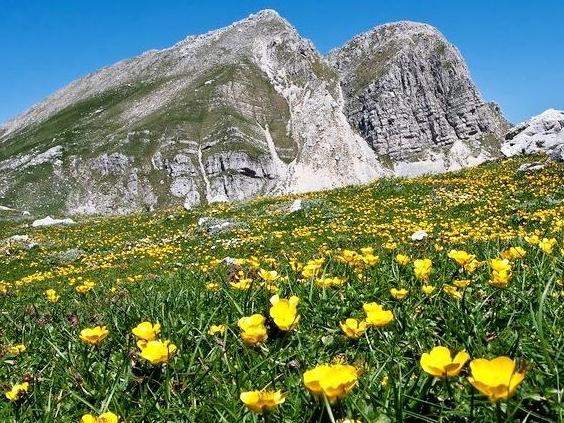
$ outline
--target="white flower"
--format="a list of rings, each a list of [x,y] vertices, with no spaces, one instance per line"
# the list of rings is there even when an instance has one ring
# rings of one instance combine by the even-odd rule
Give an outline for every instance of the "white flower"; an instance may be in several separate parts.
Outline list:
[[[418,230],[411,235],[411,240],[416,241],[420,241],[427,237],[428,236],[427,232],[422,230]]]

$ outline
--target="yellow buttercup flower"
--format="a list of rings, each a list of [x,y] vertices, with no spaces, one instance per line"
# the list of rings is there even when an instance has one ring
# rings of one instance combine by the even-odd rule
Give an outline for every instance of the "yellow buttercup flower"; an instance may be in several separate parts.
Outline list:
[[[476,256],[469,253],[463,250],[452,250],[446,255],[450,258],[455,262],[461,267],[465,267],[468,264],[475,260]]]
[[[429,279],[431,273],[432,265],[432,260],[425,258],[427,259],[418,259],[414,261],[414,273],[416,278],[425,281]]]
[[[137,343],[141,350],[140,356],[154,365],[163,364],[168,362],[171,358],[175,356],[177,351],[177,347],[168,340],[160,341],[162,340],[152,340],[152,341]]]
[[[160,332],[161,328],[159,323],[152,324],[151,322],[146,321],[139,323],[136,327],[132,329],[132,333],[139,339],[147,341],[151,341],[157,338]]]
[[[425,372],[435,377],[443,379],[449,377],[457,376],[460,372],[464,365],[470,358],[468,354],[464,351],[458,352],[453,359],[451,353],[451,352],[447,347],[441,346],[436,346],[428,353],[423,353],[420,359],[420,364]]]
[[[366,325],[370,327],[383,327],[389,324],[394,318],[393,312],[389,310],[385,310],[381,305],[374,302],[370,303],[366,303],[363,305],[363,309],[366,315]]]
[[[85,343],[89,345],[98,345],[108,336],[109,332],[105,326],[95,326],[97,327],[83,329],[80,333],[80,339]]]
[[[260,391],[252,391],[242,392],[240,395],[240,400],[252,411],[256,413],[261,413],[267,410],[273,410],[279,405],[285,402],[286,394],[282,393],[282,391],[267,391],[264,390]]]
[[[340,324],[342,330],[348,338],[357,339],[363,335],[366,329],[367,325],[365,321],[359,321],[353,318],[349,318]]]
[[[29,388],[29,384],[28,382],[24,382],[22,383],[13,385],[11,389],[5,392],[5,396],[8,400],[12,401],[16,401],[20,399],[28,392]]]
[[[408,296],[409,292],[409,291],[404,288],[399,289],[393,288],[391,290],[390,288],[390,293],[393,298],[397,300],[402,300],[406,298]]]
[[[334,277],[324,277],[315,280],[315,285],[319,287],[325,288],[336,287],[342,286],[344,284],[345,280],[344,278]]]
[[[358,382],[358,372],[356,368],[350,365],[342,364],[333,364],[331,365],[323,364],[305,372],[303,376],[303,382],[307,389],[315,396],[324,396],[332,403],[338,399],[347,395]]]
[[[213,292],[217,291],[220,289],[220,285],[217,283],[211,282],[206,285],[206,289]]]
[[[518,247],[511,247],[500,254],[500,257],[504,259],[513,260],[524,258],[526,254],[526,252],[522,247],[516,246]]]
[[[252,285],[253,284],[253,280],[249,278],[242,278],[235,282],[230,282],[230,286],[235,289],[240,290],[248,290]]]
[[[280,276],[276,270],[269,271],[262,269],[260,269],[258,273],[258,274],[265,282],[270,283],[275,282],[278,278],[279,280]]]
[[[471,375],[468,379],[473,386],[492,401],[496,401],[510,398],[515,392],[517,387],[523,380],[525,376],[525,371],[516,371],[516,363],[510,357],[502,356],[489,360],[481,358],[471,361],[470,366]]]
[[[490,261],[490,266],[492,270],[492,278],[490,281],[491,285],[499,288],[503,288],[507,286],[512,276],[511,270],[512,266],[508,259],[505,259],[496,258]]]
[[[430,295],[435,291],[436,287],[428,284],[424,284],[421,289],[423,293],[427,295]]]
[[[532,245],[537,245],[540,241],[538,235],[534,234],[530,236],[525,236],[525,241]]]
[[[246,316],[239,319],[238,325],[241,330],[241,337],[244,342],[249,345],[254,345],[262,343],[268,339],[267,330],[264,324],[266,318],[260,314],[255,314],[250,316]]]
[[[367,266],[373,266],[379,263],[380,259],[379,256],[375,255],[371,253],[364,253],[363,255],[359,256],[360,260],[358,261]]]
[[[463,296],[456,286],[450,285],[444,285],[443,288],[443,292],[447,293],[450,296],[456,299],[462,299]]]
[[[270,298],[270,302],[272,305],[270,309],[270,315],[277,327],[283,331],[289,331],[296,327],[301,317],[298,315],[297,306],[299,302],[299,298],[296,296],[292,296],[288,299],[282,299],[277,295],[275,295]]]
[[[544,253],[549,255],[552,254],[554,248],[557,244],[557,240],[554,238],[549,239],[545,238],[543,238],[538,244],[539,249],[544,252]]]
[[[21,344],[16,344],[9,347],[8,352],[9,354],[14,355],[18,355],[26,351],[26,349],[27,349],[25,345],[20,343]]]
[[[393,242],[386,242],[383,246],[385,249],[390,250],[395,250],[397,247],[397,243]]]
[[[209,329],[208,330],[208,335],[214,335],[219,334],[217,335],[222,335],[225,333],[226,327],[225,325],[221,324],[217,325],[211,325]]]
[[[80,422],[83,423],[118,423],[119,421],[119,417],[115,414],[111,412],[106,412],[97,417],[91,414],[87,414],[83,415]]]
[[[459,280],[455,280],[453,281],[453,285],[458,288],[463,289],[469,286],[471,282],[471,280],[467,279],[463,279]]]
[[[410,260],[409,256],[402,254],[398,254],[395,256],[395,260],[399,265],[404,266],[408,264]]]
[[[95,283],[92,281],[85,281],[84,283],[80,285],[75,287],[76,292],[83,294],[87,293],[92,290],[95,286]]]
[[[54,289],[47,289],[44,293],[47,300],[48,301],[52,303],[57,303],[60,298],[60,297]]]

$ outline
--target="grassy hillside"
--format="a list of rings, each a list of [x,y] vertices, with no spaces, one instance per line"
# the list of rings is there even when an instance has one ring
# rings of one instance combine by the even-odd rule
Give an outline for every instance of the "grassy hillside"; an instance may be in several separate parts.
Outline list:
[[[33,230],[22,223],[0,223],[0,240],[16,234],[28,234],[38,245],[28,249],[23,243],[0,243],[0,363],[0,383],[7,392],[17,383],[28,382],[27,392],[0,399],[0,422],[77,422],[86,412],[96,416],[108,410],[128,422],[326,422],[353,419],[363,422],[478,422],[501,421],[559,422],[564,420],[563,392],[564,250],[564,167],[550,162],[540,171],[524,174],[515,171],[526,159],[513,159],[451,174],[407,180],[385,179],[370,185],[302,196],[302,211],[288,212],[294,198],[264,198],[248,202],[85,221],[74,225]],[[468,381],[472,371],[475,385],[490,375],[476,363],[449,367],[450,378],[431,377],[419,362],[435,346],[446,346],[454,353],[465,349],[471,360],[507,356],[517,363],[513,372],[495,382],[498,396],[509,396],[503,385],[524,375],[511,398],[491,401]],[[149,347],[138,342],[131,330],[144,320],[162,325],[158,339],[170,340],[177,352],[161,355],[162,364],[151,364]],[[241,391],[282,390],[286,401],[263,416],[252,412],[240,400]],[[269,315],[273,293],[285,298],[297,295],[299,320],[291,318],[287,327]],[[260,329],[244,343],[238,321],[253,314],[265,315],[266,338]],[[306,373],[309,389],[325,392],[325,397],[312,395],[304,384],[304,373],[316,366],[330,363],[343,365],[324,375],[316,388]],[[390,323],[377,325],[363,311],[364,304],[376,302],[394,314]],[[82,329],[103,325],[109,334],[95,346],[80,339]],[[359,319],[361,328],[341,328],[347,318]],[[235,224],[225,230],[213,229],[223,218]],[[430,275],[421,265],[416,259],[431,259]],[[451,254],[451,250],[463,250],[476,257],[464,261],[463,253]],[[412,241],[412,233],[423,230],[428,237]],[[211,325],[224,325],[225,332],[209,333]],[[391,289],[408,290],[404,299]],[[199,225],[200,217],[213,218]]]

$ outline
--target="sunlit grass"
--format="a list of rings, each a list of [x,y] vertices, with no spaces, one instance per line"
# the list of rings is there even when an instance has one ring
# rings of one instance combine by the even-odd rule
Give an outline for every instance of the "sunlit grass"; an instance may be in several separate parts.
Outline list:
[[[562,394],[564,298],[564,168],[553,163],[537,173],[516,174],[521,159],[488,164],[459,173],[408,180],[381,180],[374,185],[306,195],[302,211],[287,213],[292,198],[266,198],[244,203],[217,204],[188,211],[176,210],[123,217],[89,220],[74,226],[32,230],[21,223],[1,223],[0,240],[15,234],[29,234],[39,245],[27,250],[23,244],[2,244],[0,270],[0,383],[6,392],[17,383],[28,382],[28,390],[18,401],[0,400],[0,421],[78,421],[86,412],[97,416],[109,410],[129,422],[249,422],[256,421],[311,422],[348,418],[366,422],[458,422],[520,421],[563,422]],[[437,346],[446,346],[454,353],[465,350],[471,359],[509,356],[526,375],[512,398],[494,403],[470,384],[468,362],[448,379],[433,378],[420,365],[421,356]],[[303,383],[303,373],[321,364],[347,364],[355,367],[359,381],[332,397],[314,396]],[[177,349],[171,356],[146,353],[132,329],[144,321],[161,324],[155,340],[169,340]],[[265,389],[285,393],[285,401],[263,415],[251,412],[239,399],[241,392]],[[264,315],[268,339],[256,338],[261,342],[242,342],[239,318],[256,314]],[[197,221],[205,215],[240,222],[233,230],[210,235]],[[109,334],[90,346],[80,338],[81,330],[105,325]],[[296,308],[285,308],[270,318],[271,298],[276,292],[281,299],[299,298]],[[393,320],[369,318],[363,305],[374,302],[393,313]],[[508,263],[491,262],[512,246],[524,249],[524,257],[506,252]],[[73,247],[82,251],[81,258],[67,263],[60,255]],[[348,318],[367,323],[366,327],[343,325]],[[414,269],[415,259],[430,259],[430,274],[422,262]],[[300,315],[296,323],[284,319],[285,313]],[[225,325],[224,331],[209,334],[212,325]],[[426,231],[419,241],[410,239],[415,231]],[[473,265],[466,255],[449,251],[461,250],[475,256]],[[25,351],[10,351],[16,344],[24,344]]]

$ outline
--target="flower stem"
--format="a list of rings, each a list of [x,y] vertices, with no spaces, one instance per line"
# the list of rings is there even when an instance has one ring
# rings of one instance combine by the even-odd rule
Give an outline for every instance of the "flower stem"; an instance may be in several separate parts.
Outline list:
[[[336,423],[333,414],[331,407],[327,398],[326,395],[323,395],[323,397],[326,409],[331,423]]]

